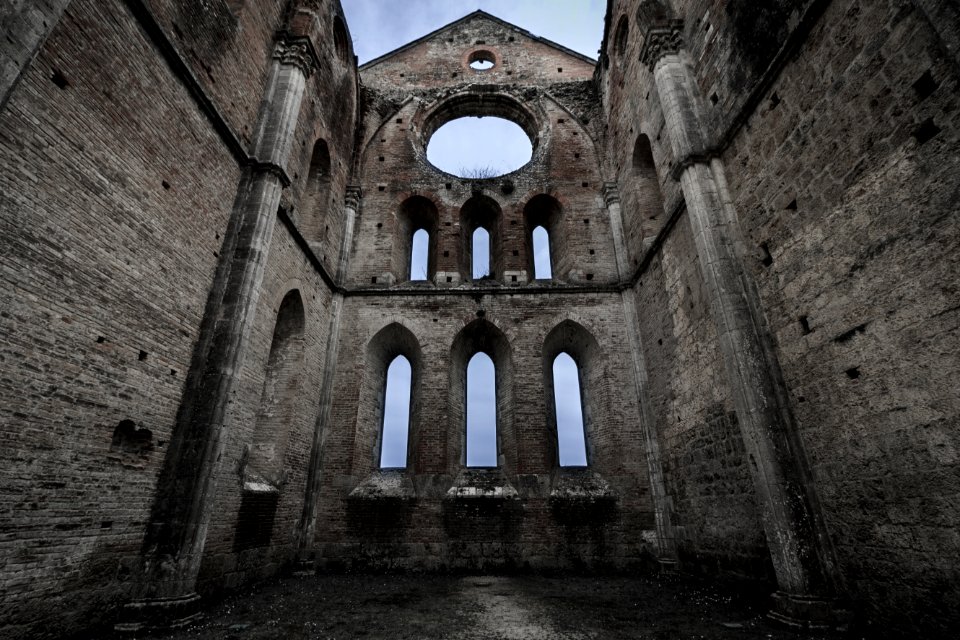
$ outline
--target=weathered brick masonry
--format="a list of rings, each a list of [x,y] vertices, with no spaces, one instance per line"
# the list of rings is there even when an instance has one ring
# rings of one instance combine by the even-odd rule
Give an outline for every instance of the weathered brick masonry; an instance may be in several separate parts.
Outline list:
[[[77,0],[35,1],[0,9],[0,337],[0,637],[47,637],[108,623],[128,632],[192,618],[202,597],[289,569],[677,570],[755,580],[774,593],[770,617],[792,624],[843,625],[849,610],[863,631],[945,638],[960,625],[960,543],[958,263],[960,16],[948,0],[611,1],[598,63],[479,11],[358,68],[340,5],[328,0]],[[531,163],[503,177],[470,180],[443,173],[426,162],[426,142],[441,124],[467,115],[496,115],[518,122],[535,145]],[[465,468],[465,362],[479,349],[497,363],[498,468]],[[550,365],[565,350],[580,366],[589,468],[559,468]],[[414,367],[408,468],[379,470],[385,366],[401,353]],[[467,237],[481,223],[492,231],[492,277],[472,281]],[[550,231],[554,278],[533,280],[531,230],[541,223]],[[408,273],[412,231],[431,232],[428,280],[412,282]],[[495,62],[489,71],[469,67],[478,57]]]

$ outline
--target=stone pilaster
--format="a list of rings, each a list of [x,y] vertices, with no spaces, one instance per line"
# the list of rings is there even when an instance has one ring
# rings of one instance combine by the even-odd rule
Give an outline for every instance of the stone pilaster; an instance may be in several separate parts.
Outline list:
[[[356,185],[348,185],[346,189],[344,217],[344,229],[338,267],[335,276],[337,283],[343,285],[346,279],[353,238],[356,217],[359,211],[362,194],[360,186]]]
[[[640,425],[644,441],[648,477],[650,482],[651,499],[654,509],[659,561],[664,565],[671,567],[676,563],[675,538],[670,516],[671,511],[664,484],[660,449],[648,391],[648,375],[639,328],[635,298],[632,289],[625,289],[620,293],[629,339],[636,383],[636,390],[640,415]],[[619,191],[615,182],[605,182],[603,188],[603,196],[611,226],[619,281],[624,282],[629,280],[628,266]]]
[[[200,366],[193,370],[159,486],[159,492],[144,547],[145,551],[136,599],[124,607],[116,629],[127,633],[181,625],[197,617],[195,586],[213,509],[214,487],[229,427],[228,410],[249,344],[282,191],[289,184],[286,169],[307,78],[313,66],[303,47],[280,41],[277,47],[265,95],[268,106],[262,115],[253,144],[253,151],[237,193],[230,229],[232,251],[225,251],[218,269],[220,299],[208,304],[204,325],[213,333]]]
[[[706,287],[737,415],[761,512],[766,537],[778,583],[771,618],[803,626],[830,626],[840,622],[830,599],[834,594],[825,559],[828,552],[818,543],[814,514],[802,478],[802,453],[788,431],[793,428],[779,403],[780,390],[776,387],[773,356],[765,351],[760,319],[755,316],[750,302],[754,287],[736,249],[741,240],[723,172],[723,165],[711,148],[694,73],[682,54],[682,25],[673,21],[648,30],[640,59],[652,69],[665,118],[667,131],[677,165],[673,176],[680,181],[698,254],[699,266]]]

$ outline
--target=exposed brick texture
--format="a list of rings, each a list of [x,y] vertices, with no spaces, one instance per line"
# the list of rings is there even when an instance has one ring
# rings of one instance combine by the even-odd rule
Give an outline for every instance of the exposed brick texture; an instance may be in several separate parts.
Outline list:
[[[612,0],[598,63],[479,11],[357,69],[340,4],[330,0],[253,2],[170,0],[35,0],[0,9],[0,490],[0,637],[47,638],[115,622],[128,631],[190,618],[198,600],[289,569],[535,570],[652,572],[659,567],[752,580],[775,594],[774,618],[837,624],[849,609],[864,636],[946,637],[960,625],[958,324],[959,74],[955,7],[946,0],[676,0]],[[531,162],[506,176],[474,180],[443,173],[425,159],[428,139],[443,123],[467,115],[502,116],[519,123],[534,144]],[[465,468],[465,366],[478,350],[490,355],[497,368],[498,467]],[[589,467],[559,467],[550,369],[561,350],[579,365]],[[412,408],[406,469],[379,470],[386,365],[402,353],[412,363]],[[481,224],[492,234],[491,277],[475,280],[470,272],[470,234]],[[539,224],[550,233],[553,278],[534,280],[531,232]],[[410,281],[411,237],[421,227],[430,233],[427,280]],[[478,58],[495,62],[489,71],[469,67]]]

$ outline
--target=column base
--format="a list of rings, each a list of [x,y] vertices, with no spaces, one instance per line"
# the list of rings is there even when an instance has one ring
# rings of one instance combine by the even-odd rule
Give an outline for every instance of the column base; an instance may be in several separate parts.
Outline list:
[[[772,606],[766,617],[777,624],[797,629],[846,631],[852,621],[852,612],[843,608],[839,601],[812,595],[786,593],[778,590],[772,596]]]
[[[113,626],[116,632],[124,634],[180,628],[200,620],[203,616],[200,606],[200,596],[194,592],[183,596],[168,598],[144,599],[127,603],[121,610],[118,622]]]

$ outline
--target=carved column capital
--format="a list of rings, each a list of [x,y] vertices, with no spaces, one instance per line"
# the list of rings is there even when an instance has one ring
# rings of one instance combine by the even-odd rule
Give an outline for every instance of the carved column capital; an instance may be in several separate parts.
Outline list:
[[[616,182],[603,182],[603,193],[604,201],[607,207],[620,203],[620,196],[618,187]]]
[[[359,208],[360,201],[362,197],[362,191],[360,185],[347,185],[345,195],[345,204],[346,206],[355,210]]]
[[[639,60],[652,71],[656,63],[665,56],[678,53],[683,46],[683,20],[671,20],[650,27],[645,33]]]
[[[311,43],[305,38],[282,38],[277,41],[272,57],[283,64],[297,66],[307,79],[319,65],[319,61]]]

